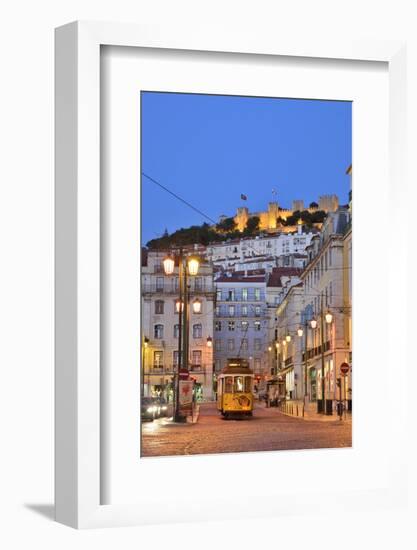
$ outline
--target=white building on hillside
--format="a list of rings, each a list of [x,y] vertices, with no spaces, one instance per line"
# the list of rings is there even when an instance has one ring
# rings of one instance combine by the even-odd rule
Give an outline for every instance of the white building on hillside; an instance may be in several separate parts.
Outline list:
[[[297,254],[304,255],[306,248],[310,243],[314,233],[303,233],[301,224],[296,232],[287,234],[283,233],[275,235],[250,237],[209,244],[206,248],[206,258],[216,266],[221,266],[225,271],[230,270],[261,269],[259,268],[275,267],[277,264],[277,258],[284,257],[296,256]],[[288,260],[287,265],[291,265]]]

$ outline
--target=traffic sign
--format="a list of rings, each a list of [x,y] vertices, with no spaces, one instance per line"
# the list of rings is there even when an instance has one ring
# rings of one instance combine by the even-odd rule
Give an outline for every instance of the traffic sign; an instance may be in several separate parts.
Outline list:
[[[346,376],[348,373],[350,369],[350,367],[348,363],[345,362],[340,365],[340,371],[343,376]]]

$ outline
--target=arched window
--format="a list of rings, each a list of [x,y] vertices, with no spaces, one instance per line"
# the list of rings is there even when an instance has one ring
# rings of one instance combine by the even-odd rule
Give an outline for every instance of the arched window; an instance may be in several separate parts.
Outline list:
[[[193,325],[193,338],[202,338],[202,324],[200,323]]]
[[[179,338],[179,324],[175,324],[174,327],[174,332],[173,334],[174,338]]]
[[[154,338],[157,339],[163,339],[164,335],[164,326],[161,324],[156,324],[154,327]]]

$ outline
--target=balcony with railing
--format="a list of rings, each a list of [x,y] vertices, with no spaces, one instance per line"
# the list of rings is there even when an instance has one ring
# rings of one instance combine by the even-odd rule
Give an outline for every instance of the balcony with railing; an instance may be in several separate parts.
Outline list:
[[[164,294],[176,296],[179,294],[179,290],[178,286],[173,284],[169,284],[166,282],[165,284],[149,283],[142,284],[141,288],[142,294]],[[196,295],[204,295],[206,294],[213,295],[215,290],[214,285],[212,281],[204,281],[197,285],[193,284],[188,288],[189,295],[193,296]]]
[[[146,365],[144,371],[144,376],[163,375],[169,375],[173,376],[177,371],[178,366],[175,364],[171,364],[167,365]],[[207,374],[213,371],[213,364],[195,364],[189,363],[188,368],[188,372],[196,374]]]
[[[322,346],[320,345],[315,347],[314,347],[307,350],[307,358],[306,355],[306,351],[302,352],[302,359],[303,361],[308,360],[321,355],[322,353]],[[326,341],[323,345],[323,353],[325,353],[330,350],[331,345],[330,341]]]

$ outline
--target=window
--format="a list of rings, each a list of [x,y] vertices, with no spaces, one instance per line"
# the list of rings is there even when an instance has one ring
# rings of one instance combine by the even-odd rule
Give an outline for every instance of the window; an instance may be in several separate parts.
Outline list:
[[[227,300],[230,301],[234,301],[235,299],[235,293],[234,289],[230,289],[232,290],[228,290],[227,296]]]
[[[215,324],[215,330],[217,331],[221,331],[222,327],[221,326],[221,321],[216,321]]]
[[[200,277],[196,277],[194,278],[195,284],[195,290],[201,290],[202,288],[202,278]]]
[[[261,298],[261,293],[259,288],[255,288],[255,301],[259,301]]]
[[[245,393],[247,393],[251,392],[251,387],[252,385],[251,378],[250,376],[246,376],[245,379],[245,390],[244,388]]]
[[[222,299],[222,292],[219,288],[216,292],[216,299],[217,301],[221,301]]]
[[[176,367],[178,366],[178,350],[174,350],[173,353],[173,366]]]
[[[246,332],[248,329],[249,324],[248,321],[242,321],[241,324],[241,330]]]
[[[193,325],[193,338],[202,338],[202,324],[200,323]]]
[[[329,304],[332,304],[332,282],[330,282],[329,285]]]
[[[228,309],[229,315],[230,316],[234,316],[235,314],[235,307],[236,306],[230,305]]]
[[[164,278],[162,277],[156,277],[156,291],[163,291],[164,287]]]
[[[255,316],[260,316],[261,314],[261,307],[259,306],[255,306]]]
[[[174,338],[179,338],[179,324],[175,324],[174,326],[173,335]]]
[[[255,321],[254,324],[254,330],[256,331],[260,331],[261,329],[261,325],[260,321]]]
[[[162,339],[164,336],[164,326],[161,324],[156,324],[154,327],[154,338],[157,339]]]
[[[228,324],[228,330],[230,331],[234,331],[235,329],[235,322],[233,321],[229,321]]]
[[[234,349],[234,339],[229,339],[228,342],[228,349],[229,351],[233,351]]]
[[[241,341],[241,350],[243,351],[247,351],[248,349],[248,340],[245,338],[244,337]]]
[[[201,350],[193,350],[192,353],[192,365],[194,368],[199,367],[201,367],[201,364],[202,354]]]
[[[328,265],[331,266],[332,266],[332,250],[333,249],[329,248],[328,253]]]
[[[221,351],[222,349],[222,340],[219,339],[215,339],[215,350],[217,351]]]
[[[245,288],[243,289],[242,290],[242,301],[247,301],[248,299],[248,290],[249,289]]]
[[[261,368],[261,362],[259,358],[255,358],[254,361],[254,370],[257,372],[259,372]]]
[[[154,355],[153,366],[158,369],[163,367],[163,351],[154,351]]]
[[[258,351],[261,350],[261,339],[257,338],[255,338],[254,341],[254,349]]]
[[[233,377],[226,377],[225,380],[225,393],[233,393]]]
[[[155,314],[163,314],[164,312],[164,301],[162,300],[156,300],[155,303]]]
[[[241,315],[243,316],[247,316],[248,314],[248,306],[246,305],[242,305],[241,308]]]
[[[244,389],[243,378],[242,376],[236,376],[234,379],[234,392],[243,392]]]
[[[220,316],[220,306],[216,306],[215,310],[215,314],[216,316]]]

